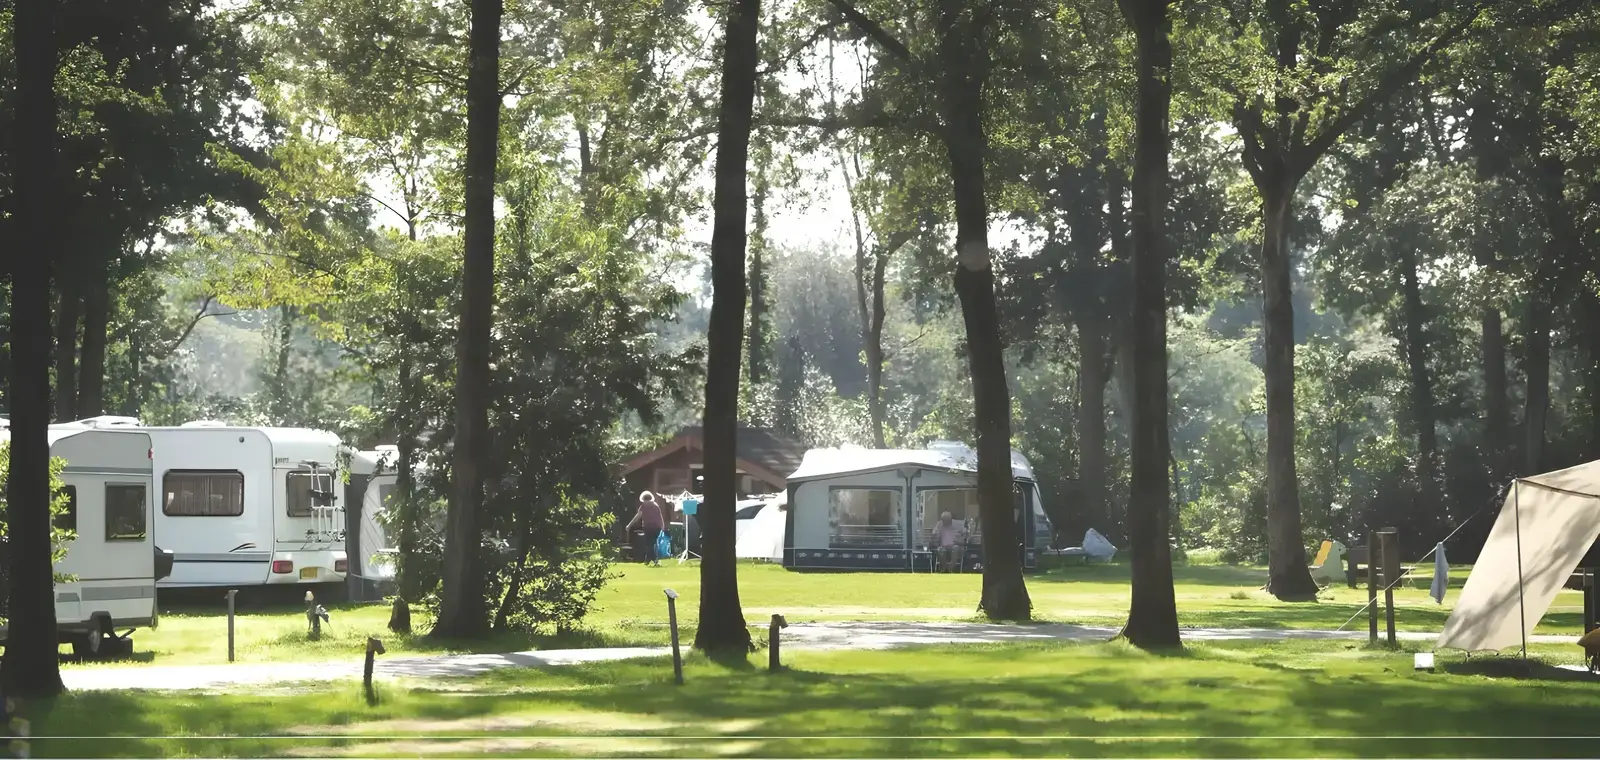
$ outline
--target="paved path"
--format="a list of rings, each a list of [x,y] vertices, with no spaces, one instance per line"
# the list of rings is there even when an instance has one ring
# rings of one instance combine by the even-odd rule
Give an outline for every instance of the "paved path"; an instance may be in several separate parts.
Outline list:
[[[1118,629],[1054,624],[1028,625],[1001,625],[970,623],[839,622],[792,625],[783,632],[785,648],[824,650],[876,650],[917,645],[1106,640],[1116,635]],[[188,666],[122,666],[70,668],[61,673],[69,690],[125,690],[129,689],[214,690],[236,687],[353,680],[361,677],[361,663],[353,656],[349,660],[317,663],[278,663]],[[668,655],[669,648],[638,647],[532,651],[511,653],[378,658],[374,677],[426,679],[471,676],[505,667],[553,667],[589,662],[614,661]],[[1182,632],[1186,641],[1253,640],[1361,640],[1366,631],[1188,628]],[[1529,641],[1540,643],[1572,643],[1570,636],[1534,635]],[[1408,642],[1434,639],[1437,634],[1402,632],[1397,635]]]

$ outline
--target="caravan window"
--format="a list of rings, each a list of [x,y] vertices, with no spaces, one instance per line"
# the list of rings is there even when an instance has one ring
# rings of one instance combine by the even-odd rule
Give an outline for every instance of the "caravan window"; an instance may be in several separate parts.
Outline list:
[[[107,484],[105,494],[105,520],[106,540],[143,540],[146,535],[146,490],[144,485],[124,484]]]
[[[243,474],[236,471],[168,471],[164,476],[163,514],[170,516],[208,516],[237,517],[243,514]]]
[[[903,546],[902,492],[898,490],[858,488],[835,488],[830,491],[830,548],[896,548]]]
[[[66,502],[64,510],[55,514],[52,523],[57,530],[68,530],[75,531],[77,527],[78,500],[76,487],[68,485],[57,491],[57,499],[65,498]]]
[[[312,517],[314,502],[311,493],[313,489],[332,492],[333,488],[331,473],[313,473],[309,470],[286,473],[286,494],[287,514],[291,517]]]

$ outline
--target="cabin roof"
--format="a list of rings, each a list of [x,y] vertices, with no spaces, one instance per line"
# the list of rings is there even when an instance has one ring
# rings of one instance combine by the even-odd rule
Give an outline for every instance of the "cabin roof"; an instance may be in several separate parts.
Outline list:
[[[770,429],[753,427],[740,423],[737,428],[736,447],[736,458],[757,468],[756,474],[766,477],[774,476],[785,479],[800,466],[805,450],[804,445]],[[628,475],[649,465],[667,455],[684,448],[703,449],[703,426],[689,426],[684,428],[668,443],[656,449],[636,455],[622,465],[622,475]]]
[[[799,468],[790,476],[789,481],[793,482],[897,469],[906,466],[932,470],[976,472],[976,454],[971,448],[961,444],[942,443],[935,448],[923,449],[869,449],[853,447],[812,449],[807,451]],[[1014,450],[1010,453],[1013,479],[1034,480],[1034,475],[1030,464],[1024,455]]]

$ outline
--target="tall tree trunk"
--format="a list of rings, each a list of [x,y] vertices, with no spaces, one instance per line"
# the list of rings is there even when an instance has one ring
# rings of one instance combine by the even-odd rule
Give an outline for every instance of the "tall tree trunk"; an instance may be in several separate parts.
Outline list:
[[[756,168],[752,222],[753,229],[749,244],[750,257],[749,270],[750,331],[748,338],[749,379],[752,386],[766,382],[772,362],[770,345],[771,318],[768,291],[770,277],[766,257],[767,247],[768,219],[765,209],[771,188],[767,178],[766,158],[769,151],[763,150],[759,154],[762,161]]]
[[[127,382],[124,387],[123,402],[120,412],[125,416],[140,417],[146,392],[142,376],[143,360],[145,353],[143,332],[136,328],[130,331],[129,341]]]
[[[1532,475],[1543,471],[1550,397],[1551,325],[1550,311],[1559,299],[1553,272],[1562,257],[1570,254],[1577,236],[1565,197],[1566,163],[1558,157],[1547,157],[1541,161],[1538,189],[1547,229],[1546,243],[1538,255],[1527,301],[1528,309],[1524,337],[1526,349],[1524,372],[1527,384],[1525,396],[1525,438],[1522,475]]]
[[[291,418],[294,414],[289,377],[289,361],[292,353],[294,320],[296,315],[295,307],[283,304],[279,309],[279,318],[277,342],[274,361],[272,412],[277,425],[293,425]]]
[[[1266,590],[1284,602],[1314,600],[1318,587],[1308,571],[1303,540],[1295,458],[1294,355],[1295,345],[1290,254],[1288,236],[1295,181],[1280,179],[1262,188],[1264,229],[1261,259],[1263,297],[1267,434],[1267,467],[1269,582]]]
[[[66,422],[78,419],[77,410],[77,374],[76,359],[79,331],[82,314],[82,295],[77,283],[69,281],[67,272],[57,272],[59,294],[55,326],[55,421]]]
[[[0,689],[7,698],[46,698],[65,691],[59,671],[51,555],[49,452],[50,285],[49,266],[62,256],[66,220],[63,210],[66,200],[58,158],[55,96],[53,87],[57,64],[54,27],[55,1],[37,0],[14,4],[12,26],[16,75],[12,119],[14,139],[11,171],[17,249],[10,252],[11,290],[11,368],[9,393],[10,465],[6,496],[10,554],[7,640],[0,666]]]
[[[983,90],[988,60],[982,29],[974,20],[975,12],[962,0],[940,0],[939,47],[944,138],[955,200],[957,263],[953,283],[962,308],[974,402],[979,507],[982,526],[983,577],[980,610],[991,619],[1024,620],[1031,618],[1031,602],[1023,578],[1019,527],[1013,513],[1010,402],[988,239],[985,179],[986,136],[982,124]]]
[[[1592,293],[1584,298],[1588,319],[1588,329],[1585,330],[1587,343],[1587,352],[1590,364],[1587,382],[1590,412],[1590,424],[1589,459],[1600,459],[1600,298]]]
[[[104,392],[107,339],[110,312],[109,293],[105,263],[103,258],[93,271],[85,293],[85,304],[78,400],[76,407],[77,416],[85,418],[98,416],[104,413]]]
[[[890,255],[911,238],[909,233],[898,234],[888,241],[879,241],[876,248],[869,247],[861,218],[861,210],[849,164],[842,149],[837,157],[851,207],[855,246],[855,273],[858,311],[867,369],[869,414],[875,448],[886,449],[886,414],[882,398],[884,352],[882,342],[883,328],[886,316],[885,289],[886,269]],[[855,161],[858,179],[860,161]]]
[[[1081,490],[1082,508],[1076,511],[1084,517],[1083,529],[1110,530],[1109,512],[1106,505],[1107,471],[1106,389],[1110,378],[1108,363],[1105,325],[1097,320],[1082,319],[1077,325],[1079,340],[1079,391],[1080,405],[1077,421],[1080,459],[1078,477]]]
[[[704,429],[704,499],[699,516],[702,533],[700,621],[693,647],[706,652],[741,656],[751,649],[751,640],[742,611],[738,587],[735,536],[737,411],[739,388],[739,353],[746,295],[745,271],[747,198],[746,185],[758,56],[759,0],[734,0],[727,8],[715,173],[712,261],[713,299],[709,325]]]
[[[415,488],[416,437],[409,419],[402,418],[397,426],[397,448],[395,503],[383,505],[388,509],[395,509],[398,517],[399,597],[409,603],[422,597],[420,570],[416,567],[419,525],[416,502],[414,498]],[[412,408],[420,401],[416,399],[410,350],[402,348],[398,371],[398,390],[404,403],[402,408]]]
[[[1486,299],[1481,315],[1482,369],[1485,387],[1485,447],[1489,455],[1491,468],[1496,478],[1503,477],[1510,471],[1506,459],[1506,445],[1510,435],[1510,408],[1506,362],[1506,348],[1500,306],[1491,299]]]
[[[494,298],[495,225],[494,206],[501,99],[499,73],[502,0],[471,0],[470,68],[467,86],[468,105],[462,315],[457,346],[456,425],[452,464],[452,490],[447,512],[447,531],[440,613],[433,634],[446,637],[473,637],[485,634],[489,623],[480,567],[481,533],[478,516],[482,501],[482,465],[489,453],[488,411],[490,390],[489,360]]]
[[[867,327],[865,350],[868,369],[869,414],[873,430],[874,444],[879,449],[886,448],[885,428],[887,423],[883,392],[884,361],[883,334],[886,317],[885,287],[886,271],[889,255],[885,250],[875,257],[872,270],[870,314]]]
[[[1524,368],[1527,383],[1525,397],[1525,436],[1521,475],[1532,475],[1542,472],[1549,400],[1550,344],[1550,300],[1546,291],[1547,286],[1541,273],[1536,276],[1529,294],[1524,331],[1525,348],[1526,352]]]
[[[1399,265],[1403,291],[1404,331],[1407,361],[1411,383],[1413,414],[1417,428],[1419,493],[1424,505],[1430,508],[1430,518],[1438,515],[1437,509],[1442,485],[1439,481],[1440,467],[1437,433],[1435,423],[1435,405],[1426,355],[1427,340],[1425,330],[1426,312],[1422,301],[1414,251],[1404,250]]]
[[[1129,617],[1122,634],[1134,645],[1144,649],[1180,647],[1170,547],[1169,433],[1167,426],[1167,371],[1165,270],[1168,254],[1166,219],[1170,179],[1168,163],[1170,148],[1169,115],[1171,95],[1170,74],[1172,55],[1166,0],[1122,0],[1122,13],[1136,32],[1138,93],[1132,215],[1134,296],[1133,310],[1134,396],[1131,443],[1131,489],[1129,511],[1132,593]]]

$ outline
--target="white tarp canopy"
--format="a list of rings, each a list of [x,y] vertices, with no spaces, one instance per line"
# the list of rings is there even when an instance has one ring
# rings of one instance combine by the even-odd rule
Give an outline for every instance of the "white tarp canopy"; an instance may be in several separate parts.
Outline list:
[[[1517,480],[1508,494],[1490,534],[1439,638],[1438,647],[1470,651],[1499,650],[1521,646],[1600,534],[1600,460],[1567,469]]]
[[[787,501],[774,500],[769,502],[750,519],[751,524],[743,528],[736,539],[736,556],[740,559],[761,559],[782,562],[786,530],[786,514],[779,506]]]

